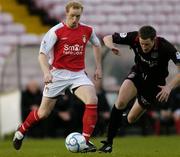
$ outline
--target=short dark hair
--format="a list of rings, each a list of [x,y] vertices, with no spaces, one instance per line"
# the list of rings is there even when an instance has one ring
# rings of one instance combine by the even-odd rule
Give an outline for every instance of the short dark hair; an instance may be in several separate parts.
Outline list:
[[[148,26],[142,26],[139,30],[139,37],[145,40],[149,38],[152,40],[156,37],[156,31],[152,26],[146,25]]]

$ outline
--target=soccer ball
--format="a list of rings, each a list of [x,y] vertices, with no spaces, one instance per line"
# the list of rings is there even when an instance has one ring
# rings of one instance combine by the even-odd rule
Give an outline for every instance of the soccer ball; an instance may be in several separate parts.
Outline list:
[[[86,141],[85,137],[81,134],[77,132],[72,132],[74,133],[70,133],[66,138],[65,141],[65,145],[68,151],[69,150],[71,152],[76,153],[81,151],[86,148],[87,148]]]

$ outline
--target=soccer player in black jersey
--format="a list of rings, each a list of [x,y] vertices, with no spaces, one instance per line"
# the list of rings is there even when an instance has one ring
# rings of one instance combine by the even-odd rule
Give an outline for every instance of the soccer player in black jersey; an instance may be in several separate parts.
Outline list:
[[[135,97],[136,99],[126,118],[128,123],[132,123],[136,121],[145,111],[154,106],[159,105],[167,101],[171,90],[180,84],[180,54],[172,44],[165,39],[161,37],[156,36],[156,30],[151,26],[143,26],[137,31],[125,33],[115,33],[112,35],[105,36],[103,40],[106,46],[111,49],[113,53],[117,55],[121,55],[119,48],[115,44],[129,45],[134,52],[135,56],[134,60],[135,64],[132,68],[129,74],[122,84],[119,90],[119,94],[115,103],[112,109],[111,114],[106,141],[101,141],[103,144],[99,151],[107,153],[108,152],[112,152],[112,148],[113,140],[119,127],[122,125],[123,113],[129,101]],[[168,75],[168,63],[171,59],[178,68],[178,74],[174,76],[172,80],[167,83],[165,79]],[[118,126],[117,121],[119,124]]]

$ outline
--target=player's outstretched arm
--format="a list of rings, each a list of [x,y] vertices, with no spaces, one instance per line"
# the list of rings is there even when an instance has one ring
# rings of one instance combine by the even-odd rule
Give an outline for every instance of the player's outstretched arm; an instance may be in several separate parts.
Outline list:
[[[112,35],[108,35],[103,38],[103,39],[105,46],[106,46],[110,49],[111,49],[114,54],[116,55],[120,55],[120,51],[118,47],[115,46],[113,42]]]
[[[176,88],[174,87],[180,86],[180,65],[177,65],[177,68],[178,72],[175,76],[168,84],[168,87],[169,85],[171,89]]]
[[[178,68],[178,74],[175,75],[171,81],[164,86],[159,86],[161,89],[161,91],[157,94],[156,99],[157,97],[158,101],[162,102],[164,101],[166,102],[168,100],[171,90],[176,87],[180,85],[180,65],[176,67]]]

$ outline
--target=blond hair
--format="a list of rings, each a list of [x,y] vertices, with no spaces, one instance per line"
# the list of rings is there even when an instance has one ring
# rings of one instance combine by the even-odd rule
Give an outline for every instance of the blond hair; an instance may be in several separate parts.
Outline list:
[[[65,8],[67,13],[68,11],[69,13],[69,10],[71,7],[75,9],[81,9],[83,12],[83,6],[80,2],[76,1],[71,1],[67,3]]]

